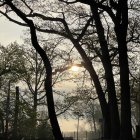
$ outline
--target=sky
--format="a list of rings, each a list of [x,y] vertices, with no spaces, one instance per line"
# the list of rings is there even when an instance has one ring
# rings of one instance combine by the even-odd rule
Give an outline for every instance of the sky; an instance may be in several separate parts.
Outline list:
[[[0,17],[0,43],[3,45],[7,45],[11,43],[12,42],[17,41],[20,45],[23,41],[22,38],[23,34],[23,30],[27,29],[25,28],[27,27],[22,27],[18,25],[13,23],[2,17]]]
[[[24,30],[26,30],[26,27],[22,27],[13,23],[2,17],[0,17],[0,44],[5,46],[15,41],[20,44],[24,43],[23,42],[22,38],[24,34]],[[71,131],[76,131],[77,127],[77,120],[71,119],[67,119],[69,120],[63,119],[62,117],[57,120],[59,120],[59,124],[62,131],[62,132]],[[80,126],[78,127],[81,127],[86,130],[88,129],[88,126],[85,125],[85,121],[81,120],[80,121]]]

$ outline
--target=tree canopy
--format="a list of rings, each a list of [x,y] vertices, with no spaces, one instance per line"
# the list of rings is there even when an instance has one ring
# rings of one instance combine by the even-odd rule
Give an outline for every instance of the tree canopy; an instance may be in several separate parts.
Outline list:
[[[35,50],[34,56],[35,64],[35,72],[27,74],[29,72],[33,72],[29,69],[25,68],[26,73],[25,78],[29,88],[31,89],[31,82],[35,83],[34,97],[34,108],[36,111],[37,105],[37,97],[39,81],[38,80],[40,74],[40,81],[42,73],[43,75],[44,90],[47,102],[48,114],[54,137],[57,140],[64,140],[57,120],[57,114],[54,99],[53,82],[56,83],[53,79],[55,74],[58,81],[57,74],[62,73],[69,68],[72,62],[77,63],[77,66],[84,67],[84,70],[78,78],[84,81],[76,91],[77,95],[75,96],[63,96],[66,101],[66,106],[61,103],[60,107],[65,113],[65,108],[62,109],[65,106],[67,111],[72,105],[71,103],[78,102],[74,104],[76,107],[80,101],[87,109],[95,105],[94,101],[98,98],[104,122],[103,128],[104,132],[103,139],[119,140],[132,140],[132,130],[133,122],[131,121],[132,115],[131,111],[133,107],[132,105],[135,99],[132,96],[134,95],[135,83],[140,83],[137,75],[139,72],[139,49],[140,32],[139,17],[140,13],[139,1],[117,0],[77,0],[73,1],[69,0],[49,1],[38,0],[34,1],[20,0],[22,1],[14,0],[5,0],[0,1],[1,7],[0,13],[13,23],[23,26],[28,27],[28,32],[30,37],[30,41]],[[8,67],[6,61],[6,67],[2,62],[1,67],[2,65],[1,75],[4,75],[3,71],[8,73],[14,71],[22,73],[22,70],[18,69],[18,65],[24,65],[24,60],[20,57],[23,62],[17,63],[19,62],[13,59],[17,56],[13,54],[14,49],[11,45],[8,51],[9,55],[7,58],[11,57],[12,63],[8,61]],[[94,113],[94,108],[89,111],[95,122]],[[82,111],[88,117],[90,116],[86,111]],[[59,75],[58,76],[62,80],[64,76]],[[80,97],[83,92],[85,98]],[[138,93],[135,96],[139,101]],[[38,55],[40,59],[35,61]],[[50,44],[45,45],[47,40]],[[21,18],[19,20],[14,17],[16,17]],[[9,100],[7,96],[7,105]],[[34,128],[36,127],[36,123],[34,123]],[[31,77],[32,73],[35,77]],[[66,73],[64,77],[68,76]],[[88,83],[86,86],[86,79]],[[71,102],[72,99],[75,102]],[[137,129],[138,133],[140,129]]]

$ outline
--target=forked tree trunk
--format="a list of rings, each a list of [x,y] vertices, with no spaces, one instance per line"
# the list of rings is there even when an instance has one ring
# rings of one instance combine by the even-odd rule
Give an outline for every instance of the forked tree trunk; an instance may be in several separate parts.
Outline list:
[[[93,17],[95,21],[96,28],[102,53],[101,59],[105,72],[105,79],[107,83],[108,96],[110,112],[111,126],[111,138],[112,140],[116,140],[119,139],[120,131],[120,124],[118,108],[116,94],[114,79],[111,62],[109,54],[109,51],[106,39],[105,40],[105,35],[103,25],[102,25],[100,17],[98,11],[98,7],[95,7],[97,6],[93,4],[91,7],[92,13],[93,13]]]

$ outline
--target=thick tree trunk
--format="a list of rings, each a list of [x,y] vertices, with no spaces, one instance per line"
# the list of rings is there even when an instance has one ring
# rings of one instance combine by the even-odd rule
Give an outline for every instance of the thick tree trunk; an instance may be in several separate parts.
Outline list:
[[[120,129],[120,124],[118,108],[116,94],[115,85],[113,76],[112,67],[110,59],[108,47],[107,42],[105,38],[105,35],[103,25],[102,25],[100,17],[98,12],[98,8],[95,6],[91,6],[91,9],[93,14],[93,18],[94,18],[97,31],[97,32],[99,38],[99,42],[101,47],[102,52],[101,61],[102,61],[105,72],[105,77],[107,84],[108,96],[110,112],[111,126],[111,139],[115,140],[118,139],[119,139]]]
[[[131,140],[132,138],[132,133],[131,116],[131,109],[130,94],[129,77],[129,67],[128,63],[127,48],[125,36],[124,37],[122,32],[121,34],[122,31],[119,30],[121,30],[121,26],[118,31],[119,33],[120,31],[120,36],[118,39],[119,58],[120,74],[120,78],[121,94],[121,127],[120,136],[120,140]]]
[[[126,41],[128,24],[128,7],[127,0],[122,0],[124,1],[119,0],[118,4],[119,8],[117,12],[117,19],[115,25],[115,30],[117,38],[118,44],[119,58],[120,76],[121,97],[121,125],[120,136],[120,140],[132,140],[132,133],[131,116],[131,107],[130,94],[129,77],[129,68],[127,50],[127,45]]]
[[[132,138],[132,134],[131,117],[131,109],[130,94],[129,77],[128,59],[127,52],[127,48],[126,43],[123,43],[123,41],[120,41],[119,44],[119,59],[120,73],[120,77],[121,93],[121,132],[120,139],[123,140],[131,140]]]

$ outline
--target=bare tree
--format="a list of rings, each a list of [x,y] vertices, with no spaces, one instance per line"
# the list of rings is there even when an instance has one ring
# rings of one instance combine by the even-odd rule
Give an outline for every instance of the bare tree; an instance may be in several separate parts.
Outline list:
[[[54,107],[54,103],[52,91],[52,69],[48,56],[47,56],[45,51],[41,48],[38,42],[36,34],[36,31],[33,21],[28,19],[25,14],[21,11],[15,6],[14,5],[11,1],[7,0],[4,3],[7,5],[20,17],[28,26],[30,28],[31,40],[33,46],[39,54],[41,57],[43,61],[45,68],[46,72],[45,77],[46,75],[45,83],[45,87],[47,99],[48,109],[49,116],[53,131],[54,136],[56,140],[58,140],[63,139],[58,122],[56,116]]]
[[[52,7],[52,11],[60,17],[45,16],[43,9],[41,14],[33,11],[30,1],[29,3],[23,0],[23,5],[30,11],[29,14],[25,14],[20,11],[12,5],[10,5],[13,11],[14,11],[22,18],[25,23],[20,22],[15,20],[9,16],[7,10],[5,13],[1,11],[1,13],[5,16],[11,21],[23,26],[29,26],[31,30],[32,40],[33,45],[37,47],[37,50],[42,52],[39,48],[37,44],[39,43],[35,40],[36,44],[33,42],[34,38],[33,34],[35,29],[41,32],[48,33],[56,34],[64,37],[70,40],[77,50],[81,56],[83,60],[83,64],[88,71],[95,85],[102,111],[103,117],[105,121],[105,138],[112,139],[128,139],[132,139],[131,116],[130,92],[129,79],[129,73],[127,48],[127,44],[128,16],[128,0],[123,1],[119,0],[118,1],[114,0],[107,1],[107,0],[92,1],[80,0],[70,1],[66,0],[66,1],[60,0],[68,5],[72,4],[76,4],[79,2],[85,4],[89,6],[91,10],[91,15],[86,14],[82,7],[85,6],[81,4],[79,16],[86,17],[84,21],[83,20],[84,25],[79,23],[77,28],[73,28],[73,24],[69,23],[73,16],[67,16],[66,11],[62,8],[61,12],[54,12]],[[105,79],[107,83],[108,101],[106,99],[98,76],[92,64],[91,58],[89,58],[87,54],[83,48],[82,39],[87,35],[89,36],[94,33],[98,37],[98,41],[100,45],[99,49],[95,49],[94,46],[89,45],[97,54],[100,58],[105,72]],[[114,40],[116,46],[115,51],[115,56],[119,53],[119,60],[120,78],[121,100],[121,118],[119,121],[119,117],[115,85],[113,71],[113,66],[110,52],[109,48],[108,35],[108,31],[105,26],[103,17],[104,13],[111,24],[112,28],[114,28],[114,35],[111,37],[115,39]],[[27,18],[33,18],[33,19],[37,18],[41,20],[46,23],[32,25],[34,24]],[[91,33],[91,27],[95,27],[93,31]],[[130,38],[131,41],[135,41],[135,38]],[[12,2],[6,1],[7,5],[8,4]],[[78,28],[81,25],[83,25],[82,28]],[[72,13],[75,10],[73,7],[73,11],[71,9]],[[46,10],[51,16],[51,11],[50,13]],[[76,19],[78,22],[79,18]],[[137,35],[137,40],[139,37]]]

